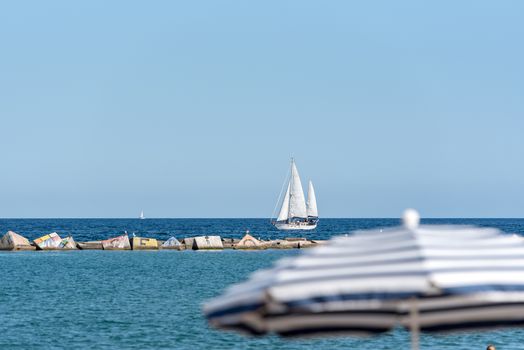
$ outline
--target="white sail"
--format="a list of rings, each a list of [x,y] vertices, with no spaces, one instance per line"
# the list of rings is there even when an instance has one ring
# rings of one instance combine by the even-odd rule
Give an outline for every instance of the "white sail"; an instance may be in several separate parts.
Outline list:
[[[309,181],[308,191],[307,208],[307,213],[309,217],[318,217],[318,212],[316,198],[313,185],[311,181]]]
[[[298,171],[294,162],[294,160],[292,163],[290,185],[289,202],[289,212],[288,214],[289,218],[307,218],[307,212],[305,198],[301,182]]]
[[[144,214],[143,209],[140,214],[139,219],[145,219],[145,218]]]
[[[280,212],[278,216],[277,221],[284,221],[288,219],[289,209],[289,201],[290,187],[290,183],[288,183],[288,185],[287,190],[283,199],[282,208],[281,206]]]

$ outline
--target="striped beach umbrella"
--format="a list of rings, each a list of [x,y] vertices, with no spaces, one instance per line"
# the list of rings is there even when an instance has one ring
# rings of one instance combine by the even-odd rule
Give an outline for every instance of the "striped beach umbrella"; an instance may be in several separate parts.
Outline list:
[[[412,347],[418,349],[419,331],[436,332],[524,325],[524,242],[521,237],[503,233],[496,229],[466,226],[420,225],[418,214],[411,209],[405,212],[403,226],[381,230],[357,231],[350,235],[333,238],[323,246],[304,251],[300,256],[279,260],[273,268],[256,272],[245,282],[229,287],[222,295],[204,304],[204,312],[212,326],[223,329],[230,329],[257,335],[275,333],[284,336],[366,335],[385,332],[397,326],[405,327],[411,331]]]

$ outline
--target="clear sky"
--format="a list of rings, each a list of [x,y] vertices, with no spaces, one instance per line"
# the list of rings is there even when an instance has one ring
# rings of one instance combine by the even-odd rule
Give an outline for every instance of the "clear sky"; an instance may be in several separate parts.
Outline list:
[[[523,217],[524,207],[524,1],[186,1],[21,1],[2,2],[0,9],[0,217],[137,217],[142,208],[148,217],[269,217],[288,169],[289,156],[293,154],[304,182],[311,178],[315,184],[321,217],[398,217],[405,207],[416,207],[424,217]]]

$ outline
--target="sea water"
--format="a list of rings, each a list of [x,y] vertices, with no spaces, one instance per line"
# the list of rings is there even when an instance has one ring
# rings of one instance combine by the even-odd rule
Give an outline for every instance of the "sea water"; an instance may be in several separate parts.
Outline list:
[[[399,328],[380,336],[362,339],[350,337],[307,340],[285,340],[275,336],[252,338],[209,328],[201,310],[203,302],[220,294],[225,287],[245,279],[251,272],[270,266],[278,259],[299,254],[300,250],[224,251],[89,251],[0,252],[0,349],[250,349],[409,349],[409,333]],[[198,235],[220,235],[226,237],[241,237],[247,228],[255,237],[276,238],[299,234],[318,239],[325,239],[354,230],[397,225],[397,219],[323,219],[317,230],[310,232],[283,233],[275,230],[263,219],[2,219],[0,223],[0,232],[13,230],[31,239],[54,230],[62,235],[71,234],[78,240],[96,240],[126,232],[143,236],[164,239],[173,235],[179,238]],[[495,344],[498,350],[524,348],[524,330],[515,329],[448,335],[422,335],[421,349],[484,349],[489,342]],[[429,223],[468,224],[497,227],[509,233],[524,234],[524,219],[436,219],[423,221]]]

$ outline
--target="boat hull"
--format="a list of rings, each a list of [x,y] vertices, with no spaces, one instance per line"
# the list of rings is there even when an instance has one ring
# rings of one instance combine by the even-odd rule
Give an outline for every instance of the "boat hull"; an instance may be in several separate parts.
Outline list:
[[[316,228],[317,227],[317,223],[305,222],[293,222],[289,223],[283,222],[274,222],[273,225],[279,230],[312,230]]]

